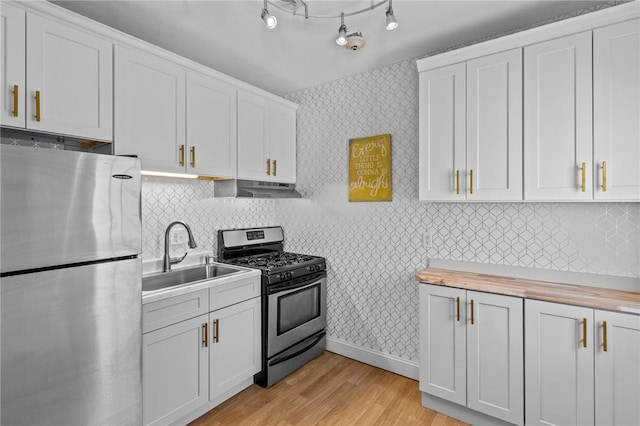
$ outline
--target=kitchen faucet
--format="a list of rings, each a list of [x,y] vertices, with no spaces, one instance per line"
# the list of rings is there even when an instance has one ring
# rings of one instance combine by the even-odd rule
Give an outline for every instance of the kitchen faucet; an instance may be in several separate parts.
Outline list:
[[[166,229],[165,234],[165,246],[164,253],[163,272],[167,272],[171,271],[171,265],[176,264],[182,261],[186,257],[187,253],[186,253],[180,258],[171,258],[169,254],[169,237],[170,231],[172,227],[178,224],[184,226],[187,231],[189,240],[188,241],[188,246],[192,249],[197,247],[191,230],[189,226],[183,221],[178,220],[170,223]]]

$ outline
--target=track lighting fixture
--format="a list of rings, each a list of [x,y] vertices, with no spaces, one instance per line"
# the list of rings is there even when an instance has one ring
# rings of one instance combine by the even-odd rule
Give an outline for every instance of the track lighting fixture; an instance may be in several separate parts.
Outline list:
[[[338,35],[336,39],[336,43],[339,45],[343,46],[347,44],[347,40],[346,27],[344,23],[344,13],[342,13],[341,16],[341,24],[339,28]]]
[[[398,24],[398,23],[394,15],[394,13],[392,7],[392,0],[389,0],[389,6],[386,12],[386,29],[389,30],[393,30],[397,28]]]
[[[344,22],[345,17],[353,16],[368,12],[387,3],[389,4],[386,10],[386,30],[393,30],[398,27],[398,22],[395,16],[392,6],[392,0],[382,0],[375,2],[372,0],[370,6],[366,8],[347,13],[343,12],[338,15],[309,15],[309,7],[306,0],[264,0],[264,6],[262,12],[261,17],[267,27],[270,29],[276,28],[277,22],[276,17],[270,14],[267,8],[267,3],[278,9],[296,16],[304,16],[305,19],[314,18],[340,18],[340,24],[336,41],[337,44],[351,50],[358,50],[364,47],[365,43],[362,33],[358,30],[347,35],[347,28]],[[304,13],[297,11],[304,7]]]
[[[272,29],[276,27],[277,25],[277,18],[269,13],[267,7],[267,0],[264,0],[264,7],[261,14],[261,18],[264,22],[267,27],[267,28]]]

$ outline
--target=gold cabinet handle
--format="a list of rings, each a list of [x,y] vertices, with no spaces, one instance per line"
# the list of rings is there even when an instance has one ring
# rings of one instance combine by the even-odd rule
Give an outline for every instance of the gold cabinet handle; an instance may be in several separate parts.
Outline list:
[[[219,319],[215,319],[217,320],[214,320],[214,342],[218,343],[219,341]]]
[[[605,192],[607,191],[607,163],[608,162],[604,161],[602,163],[602,191]]]
[[[587,163],[583,162],[581,164],[581,190],[582,192],[586,192],[586,164]]]
[[[459,194],[460,192],[460,171],[458,170],[456,170],[456,194]]]
[[[35,94],[36,107],[35,120],[38,122],[42,121],[41,120],[41,98],[40,91],[36,91]]]
[[[606,352],[607,352],[608,348],[607,335],[607,322],[605,321],[603,321],[603,351]]]
[[[19,110],[18,112],[19,104],[19,86],[14,84],[13,89],[13,116],[18,118],[19,114]]]
[[[473,326],[474,322],[474,302],[475,301],[471,300],[471,323]]]
[[[180,155],[180,159],[179,162],[180,166],[184,166],[185,154],[185,145],[180,145],[179,150]]]
[[[267,175],[271,175],[271,171],[270,173],[271,168],[271,166],[270,168],[271,163],[270,159],[267,159],[266,162],[267,167],[266,168],[266,173]]]
[[[277,174],[277,164],[276,160],[273,160],[273,176],[276,176]]]
[[[460,322],[460,297],[456,297],[457,313],[457,321]]]
[[[473,194],[473,169],[471,169],[470,172],[470,194]]]
[[[196,167],[196,153],[195,146],[193,146],[190,148],[191,156],[191,167],[194,168]]]
[[[583,332],[583,347],[586,348],[587,346],[587,318],[583,318],[582,330]]]
[[[208,323],[203,323],[202,326],[203,339],[202,341],[203,347],[208,347]]]

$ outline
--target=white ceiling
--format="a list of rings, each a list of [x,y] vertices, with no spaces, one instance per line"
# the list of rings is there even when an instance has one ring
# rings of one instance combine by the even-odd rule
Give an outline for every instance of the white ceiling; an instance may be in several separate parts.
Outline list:
[[[52,2],[256,86],[278,94],[283,94],[410,58],[424,56],[430,52],[524,26],[573,11],[603,3],[599,1],[530,1],[526,0],[494,1],[472,0],[465,1],[451,0],[432,1],[420,0],[395,0],[392,5],[400,26],[394,31],[387,31],[384,26],[386,5],[345,19],[349,32],[359,28],[366,40],[366,47],[358,51],[350,51],[334,43],[341,19],[305,19],[269,6],[269,11],[278,17],[278,26],[272,30],[267,29],[259,16],[264,5],[262,0],[154,1],[127,1],[82,0]],[[379,1],[351,1],[307,0],[310,15],[331,15],[363,9]],[[280,5],[291,5],[287,0],[271,0]]]

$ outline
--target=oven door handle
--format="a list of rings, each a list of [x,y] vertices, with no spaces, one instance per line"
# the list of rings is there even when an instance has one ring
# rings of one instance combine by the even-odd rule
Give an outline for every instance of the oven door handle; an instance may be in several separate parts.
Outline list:
[[[281,287],[277,285],[270,288],[268,286],[268,294],[271,295],[290,292],[296,290],[311,286],[316,285],[321,281],[321,279],[327,276],[319,276],[312,279],[308,279],[303,281],[298,284],[287,286],[286,285]]]
[[[321,333],[320,335],[316,337],[313,341],[304,347],[297,351],[291,354],[289,354],[276,358],[269,362],[269,366],[274,366],[281,363],[285,362],[302,354],[310,349],[318,343],[325,337],[325,333]]]

